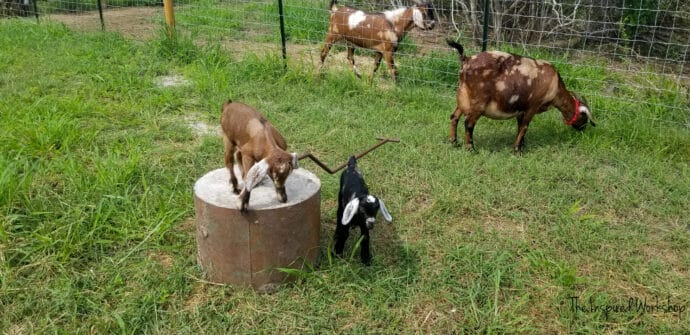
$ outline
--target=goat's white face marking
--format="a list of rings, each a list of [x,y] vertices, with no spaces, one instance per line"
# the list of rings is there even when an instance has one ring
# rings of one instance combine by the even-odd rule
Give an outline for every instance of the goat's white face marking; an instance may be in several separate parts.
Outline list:
[[[532,78],[529,78],[527,81],[527,85],[530,86],[532,85]]]
[[[348,17],[348,25],[350,30],[354,30],[358,25],[366,19],[366,14],[362,11],[357,11],[353,13]]]
[[[248,122],[247,127],[247,131],[250,137],[252,137],[256,136],[259,132],[263,131],[264,127],[260,120],[256,118],[253,118]]]
[[[513,95],[509,100],[509,104],[513,104],[519,99],[519,95]]]
[[[501,92],[501,91],[505,90],[506,86],[504,81],[497,81],[495,85],[497,91]]]
[[[582,106],[582,104],[579,108],[580,113],[587,114],[591,112],[589,110],[586,106]]]
[[[406,10],[406,8],[402,7],[404,8],[399,8],[394,10],[384,11],[384,15],[387,20],[394,24],[398,22],[400,18]]]
[[[370,195],[368,195],[367,198],[366,202],[367,201],[369,203],[373,203],[377,200],[376,199],[374,196]]]

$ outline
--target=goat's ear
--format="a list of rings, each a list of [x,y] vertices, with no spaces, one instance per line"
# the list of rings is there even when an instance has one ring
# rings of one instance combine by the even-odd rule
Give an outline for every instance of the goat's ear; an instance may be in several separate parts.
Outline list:
[[[377,199],[379,200],[379,209],[382,214],[383,215],[385,220],[389,222],[392,222],[392,217],[388,211],[384,203],[381,199]]]
[[[269,169],[269,165],[266,159],[263,159],[257,163],[253,165],[247,173],[245,181],[245,189],[249,192],[265,177]]]
[[[340,222],[344,225],[348,225],[349,223],[357,212],[359,207],[359,198],[355,198],[348,202],[345,208],[343,213],[342,222]]]
[[[291,164],[293,169],[298,169],[299,167],[298,159],[298,155],[295,151],[293,154],[292,152],[292,159]]]

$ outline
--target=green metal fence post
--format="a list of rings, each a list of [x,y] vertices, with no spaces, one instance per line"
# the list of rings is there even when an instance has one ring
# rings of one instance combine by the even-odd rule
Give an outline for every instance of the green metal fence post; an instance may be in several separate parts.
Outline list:
[[[282,56],[284,61],[284,65],[285,69],[287,69],[287,65],[286,44],[286,36],[285,32],[284,19],[283,2],[284,1],[280,0],[278,1],[279,9],[280,31],[281,36],[282,50]]]
[[[103,12],[101,0],[96,0],[99,13],[99,14],[101,25],[102,30],[105,31],[105,27],[104,22]]]
[[[486,51],[487,47],[488,33],[488,25],[489,17],[490,1],[492,0],[485,0],[484,13],[483,31],[482,46],[482,51]]]
[[[39,21],[39,16],[37,4],[37,0],[32,0],[34,13],[38,24]]]

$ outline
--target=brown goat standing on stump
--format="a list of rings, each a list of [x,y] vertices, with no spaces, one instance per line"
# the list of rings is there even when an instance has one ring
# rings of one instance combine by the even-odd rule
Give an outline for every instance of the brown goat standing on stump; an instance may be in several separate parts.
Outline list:
[[[291,172],[298,167],[296,153],[291,154],[286,151],[287,145],[283,137],[261,113],[243,103],[228,101],[222,107],[221,125],[223,132],[224,152],[225,164],[230,174],[230,181],[234,193],[239,194],[241,211],[246,213],[251,190],[267,175],[273,180],[279,201],[284,203],[288,200],[285,190],[285,181]],[[233,167],[235,156],[241,163],[244,186],[240,192]]]
[[[324,46],[321,52],[321,67],[323,67],[324,61],[334,42],[346,40],[348,53],[347,58],[357,77],[361,79],[361,75],[354,62],[354,46],[370,49],[376,52],[372,79],[378,68],[382,58],[386,60],[390,74],[395,81],[397,72],[394,62],[393,55],[405,34],[415,26],[423,30],[433,29],[435,22],[433,8],[430,3],[421,2],[414,6],[400,8],[379,13],[366,13],[358,9],[346,6],[337,6],[336,1],[332,0],[330,6],[331,13],[329,27]]]
[[[583,130],[588,122],[595,126],[587,101],[579,98],[567,90],[557,70],[549,62],[497,51],[484,52],[468,58],[463,53],[463,46],[451,40],[446,42],[458,51],[462,66],[459,76],[459,87],[457,93],[457,107],[451,116],[450,141],[457,144],[457,125],[461,115],[465,115],[465,145],[468,150],[474,149],[472,136],[475,124],[482,115],[494,119],[502,119],[517,118],[518,130],[514,151],[520,153],[524,144],[524,137],[530,122],[535,115],[545,111],[553,106],[560,110],[565,124],[579,130]]]

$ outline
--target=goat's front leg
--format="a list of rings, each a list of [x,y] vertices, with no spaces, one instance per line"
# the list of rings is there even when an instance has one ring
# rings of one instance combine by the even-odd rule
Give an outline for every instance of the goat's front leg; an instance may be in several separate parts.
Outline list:
[[[396,81],[397,79],[397,71],[396,67],[394,63],[393,55],[393,51],[387,51],[382,53],[386,61],[389,68],[389,71],[393,80]]]
[[[240,191],[238,187],[238,183],[237,179],[235,175],[234,168],[235,150],[236,148],[226,136],[223,136],[224,148],[224,160],[226,167],[229,171],[230,177],[229,181],[232,187],[233,193],[238,194]]]
[[[524,114],[521,114],[517,117],[518,121],[518,132],[516,141],[514,145],[514,154],[521,154],[524,146],[525,139],[525,135],[534,113],[528,112]]]
[[[238,157],[242,162],[242,173],[244,185],[239,195],[240,209],[241,212],[247,212],[248,208],[248,204],[250,197],[250,191],[247,191],[246,185],[247,181],[246,179],[247,173],[252,166],[255,162],[251,156],[252,155],[242,155],[240,150],[238,152]]]
[[[368,266],[371,265],[371,260],[372,258],[370,250],[370,237],[369,230],[364,223],[363,225],[360,225],[361,234],[363,238],[360,245],[361,251],[361,257],[362,263]]]
[[[324,63],[325,60],[334,42],[334,35],[333,35],[329,32],[326,38],[325,44],[321,51],[320,57],[321,63],[321,67],[323,67]]]
[[[347,58],[356,76],[361,79],[361,74],[355,64],[354,53],[354,47],[350,46],[348,46],[347,49],[348,55],[347,53]]]

